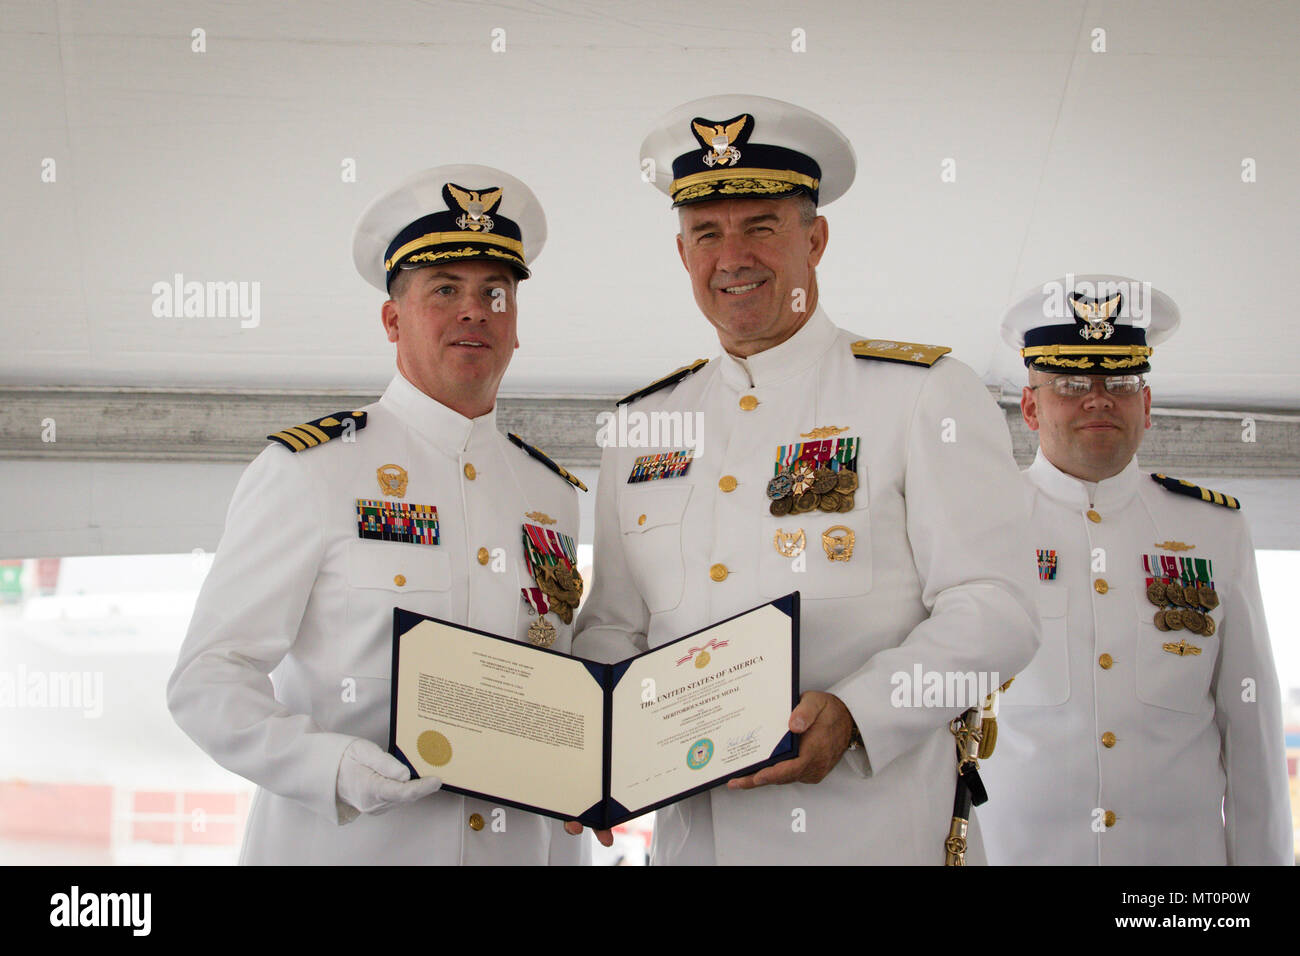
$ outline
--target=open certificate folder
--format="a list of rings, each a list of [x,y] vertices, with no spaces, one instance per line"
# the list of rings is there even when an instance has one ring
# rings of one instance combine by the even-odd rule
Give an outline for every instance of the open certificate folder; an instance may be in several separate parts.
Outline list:
[[[612,666],[585,660],[395,608],[389,751],[410,766],[414,776],[440,776],[446,789],[603,830],[761,767],[797,756],[797,740],[787,728],[797,698],[799,596],[796,592]]]

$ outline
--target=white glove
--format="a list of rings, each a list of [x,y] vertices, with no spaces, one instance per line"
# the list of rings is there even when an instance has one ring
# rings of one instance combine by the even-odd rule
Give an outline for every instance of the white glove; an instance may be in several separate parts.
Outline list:
[[[442,782],[438,777],[428,777],[411,780],[410,770],[400,760],[384,751],[368,739],[358,738],[352,742],[344,752],[339,767],[336,786],[339,824],[348,823],[362,813],[381,814],[399,805],[409,803],[424,797],[440,789]]]

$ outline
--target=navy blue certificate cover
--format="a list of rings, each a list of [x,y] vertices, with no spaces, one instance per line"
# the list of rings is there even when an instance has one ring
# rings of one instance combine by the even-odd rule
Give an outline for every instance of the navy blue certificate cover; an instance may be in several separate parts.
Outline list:
[[[398,608],[394,609],[392,673],[393,677],[390,710],[389,752],[406,764],[414,777],[418,775],[414,766],[397,745],[396,738],[401,642],[399,638],[416,625],[428,620],[510,644],[516,653],[523,648],[532,653],[550,654],[581,663],[603,691],[602,790],[603,798],[576,818],[582,825],[596,829],[606,829],[724,783],[730,779],[751,774],[769,765],[798,756],[798,738],[787,731],[772,752],[757,762],[646,806],[627,809],[609,796],[612,754],[612,706],[613,692],[634,661],[651,654],[665,653],[665,649],[687,642],[721,624],[770,605],[790,618],[791,665],[790,710],[794,709],[799,697],[799,592],[792,593],[710,625],[676,640],[615,664],[604,664],[526,644],[483,631]],[[443,789],[562,820],[575,819],[572,815],[444,783]]]

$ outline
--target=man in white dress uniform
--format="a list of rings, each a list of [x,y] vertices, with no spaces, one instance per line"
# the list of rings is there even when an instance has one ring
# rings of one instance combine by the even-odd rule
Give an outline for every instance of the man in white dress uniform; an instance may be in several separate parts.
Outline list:
[[[397,373],[377,403],[279,431],[244,473],[231,503],[224,535],[201,593],[167,693],[177,723],[220,764],[258,784],[241,857],[243,863],[408,864],[587,863],[587,837],[568,835],[557,821],[438,790],[437,778],[411,780],[408,767],[387,752],[394,606],[569,652],[573,610],[553,601],[541,620],[523,537],[531,527],[564,565],[578,534],[577,480],[520,439],[497,432],[496,392],[517,344],[515,288],[546,240],[543,211],[527,186],[496,168],[447,165],[420,173],[373,202],[360,218],[354,237],[354,260],[363,278],[390,296],[382,305],[382,326],[396,347]]]
[[[1280,864],[1292,862],[1292,840],[1279,689],[1261,601],[1253,545],[1236,498],[1138,467],[1135,455],[1150,420],[1151,393],[1145,382],[1153,347],[1173,334],[1180,317],[1173,300],[1144,283],[1116,275],[1082,275],[1047,283],[1020,299],[1004,317],[1003,337],[1021,352],[1030,373],[1020,404],[1027,426],[1039,433],[1040,451],[1023,475],[1034,535],[1023,546],[1037,553],[1043,644],[1033,661],[1001,698],[997,752],[982,768],[990,799],[981,815],[990,862],[1014,864]]]
[[[720,96],[685,104],[659,122],[640,153],[655,163],[657,184],[680,211],[678,247],[701,312],[717,330],[722,355],[684,368],[621,401],[628,416],[659,412],[701,416],[703,447],[605,448],[598,491],[594,581],[576,631],[575,654],[618,661],[798,589],[802,597],[800,699],[788,726],[801,736],[799,756],[657,812],[653,852],[655,863],[944,863],[957,771],[955,743],[947,723],[978,699],[914,706],[898,685],[921,673],[978,675],[993,686],[1028,663],[1037,645],[1030,562],[1017,548],[1027,526],[1004,419],[979,379],[944,348],[863,337],[838,328],[819,302],[815,269],[827,245],[828,227],[816,208],[844,194],[854,178],[855,160],[849,141],[829,122],[798,106],[755,96]],[[976,829],[967,861],[983,861]]]

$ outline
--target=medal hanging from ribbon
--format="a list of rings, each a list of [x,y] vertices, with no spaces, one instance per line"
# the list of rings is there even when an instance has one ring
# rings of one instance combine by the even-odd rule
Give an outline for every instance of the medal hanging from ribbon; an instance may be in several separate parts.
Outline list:
[[[1157,607],[1153,621],[1160,631],[1177,631],[1185,628],[1191,633],[1208,637],[1213,635],[1218,627],[1208,612],[1219,605],[1219,597],[1213,586],[1211,560],[1201,558],[1180,558],[1169,555],[1145,554],[1142,558],[1148,601]],[[1176,652],[1185,657],[1186,649],[1180,644]],[[1199,653],[1199,648],[1191,648],[1193,653]]]
[[[537,587],[521,589],[524,599],[539,615],[539,622],[549,608],[566,624],[570,624],[582,594],[583,586],[582,578],[576,569],[577,559],[576,546],[570,536],[534,525],[523,524],[523,547],[526,565]]]
[[[532,588],[526,587],[521,589],[525,601],[538,617],[528,628],[528,636],[530,643],[536,646],[547,648],[553,645],[557,635],[557,631],[553,624],[545,619],[545,614],[550,610],[545,593],[539,588]]]
[[[774,473],[766,488],[770,514],[779,517],[818,510],[829,513],[847,513],[855,508],[854,493],[860,484],[856,470],[859,438],[853,437],[800,442],[778,447],[775,458]]]

